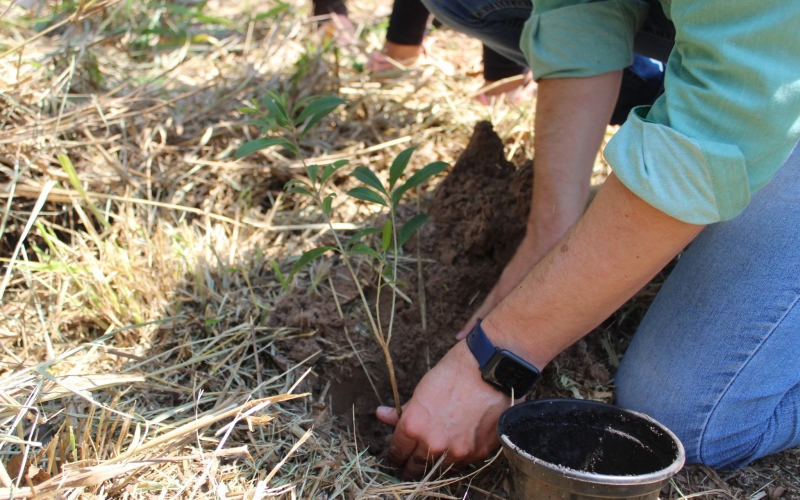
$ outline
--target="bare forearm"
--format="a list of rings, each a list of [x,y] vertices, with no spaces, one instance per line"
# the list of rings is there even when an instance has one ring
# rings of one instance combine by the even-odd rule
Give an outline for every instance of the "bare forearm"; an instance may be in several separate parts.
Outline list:
[[[465,337],[479,319],[484,317],[511,292],[536,263],[560,240],[579,218],[586,207],[589,194],[589,183],[592,167],[618,95],[621,71],[587,78],[543,79],[539,84],[536,117],[534,184],[531,208],[525,236],[494,288],[456,337],[460,339]]]
[[[677,220],[652,207],[629,190],[612,175],[606,182],[591,207],[567,235],[533,270],[513,292],[486,317],[484,324],[487,332],[497,345],[517,353],[541,368],[560,352],[599,324],[643,286],[701,231],[702,226],[692,225]]]
[[[539,82],[535,124],[536,134],[534,140],[535,155],[534,186],[531,211],[528,224],[528,234],[536,238],[542,251],[550,249],[579,218],[585,209],[589,194],[589,182],[593,164],[617,99],[621,77],[621,71],[588,78],[545,79]]]

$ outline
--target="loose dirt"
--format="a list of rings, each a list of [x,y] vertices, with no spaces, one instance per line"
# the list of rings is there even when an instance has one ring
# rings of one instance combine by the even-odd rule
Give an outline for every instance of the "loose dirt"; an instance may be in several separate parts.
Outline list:
[[[399,277],[409,285],[404,291],[412,301],[398,300],[391,348],[401,399],[407,402],[420,378],[455,344],[455,335],[490,291],[524,235],[532,190],[533,168],[530,161],[519,168],[505,160],[503,144],[488,122],[481,122],[476,127],[470,142],[448,175],[438,187],[427,211],[432,218],[419,232],[423,282],[426,326],[423,330],[416,262],[408,260]],[[346,316],[341,318],[325,279],[314,294],[298,288],[277,305],[270,318],[271,325],[295,327],[309,335],[283,342],[284,351],[274,356],[279,364],[310,358],[315,368],[307,386],[338,420],[340,425],[351,425],[354,418],[361,441],[374,453],[382,453],[392,431],[373,416],[379,401],[365,371],[365,365],[383,404],[394,404],[382,352],[374,339],[361,309],[356,290],[343,265],[334,265],[330,271],[336,292]],[[581,346],[570,358],[578,357],[578,364],[591,368],[595,379],[608,379],[608,371]],[[389,324],[390,293],[384,292],[381,298],[382,325]],[[363,284],[374,283],[373,272],[362,264],[360,275]],[[406,244],[405,256],[416,257],[417,240],[413,238]],[[401,214],[409,218],[417,209],[405,206]],[[374,301],[375,289],[372,285],[367,291],[370,302]]]

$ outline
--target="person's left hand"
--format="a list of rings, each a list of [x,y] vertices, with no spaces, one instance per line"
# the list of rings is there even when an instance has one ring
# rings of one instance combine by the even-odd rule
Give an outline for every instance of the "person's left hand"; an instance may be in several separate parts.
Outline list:
[[[420,478],[444,452],[448,453],[441,466],[443,470],[450,466],[460,468],[487,456],[500,445],[495,428],[500,415],[512,404],[509,397],[493,388],[482,380],[478,364],[464,341],[455,345],[433,369],[425,375],[416,388],[412,399],[405,405],[399,422],[394,408],[379,407],[376,414],[381,421],[396,427],[391,443],[388,456],[390,463],[402,469],[402,479]]]

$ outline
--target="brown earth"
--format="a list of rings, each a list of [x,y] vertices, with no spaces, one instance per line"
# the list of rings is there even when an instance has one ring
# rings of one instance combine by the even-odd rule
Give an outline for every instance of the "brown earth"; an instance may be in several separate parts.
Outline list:
[[[399,277],[409,285],[403,289],[412,303],[398,299],[391,350],[402,401],[408,401],[421,377],[456,343],[454,336],[486,297],[524,235],[532,188],[533,168],[530,161],[518,169],[505,159],[503,144],[487,121],[476,125],[473,137],[449,174],[438,187],[428,210],[431,219],[419,232],[423,274],[426,329],[422,327],[416,262],[409,260]],[[379,402],[362,365],[353,352],[353,345],[357,348],[384,404],[394,404],[382,353],[369,328],[354,286],[343,265],[337,264],[330,271],[338,297],[345,312],[345,318],[340,317],[326,279],[314,294],[298,288],[277,305],[270,318],[271,325],[295,327],[316,334],[286,341],[274,361],[288,366],[287,359],[297,362],[322,352],[308,362],[314,363],[314,375],[309,377],[310,390],[331,408],[318,407],[339,417],[340,424],[351,427],[354,417],[362,441],[376,454],[384,449],[392,430],[373,417]],[[559,368],[577,367],[596,383],[605,384],[609,378],[609,371],[591,355],[582,341],[553,365]],[[381,300],[382,323],[385,329],[389,322],[390,294],[385,287]],[[373,272],[362,264],[359,276],[364,284],[374,283]],[[413,238],[405,247],[405,256],[416,256],[416,242]],[[370,303],[374,302],[374,285],[366,289]],[[414,213],[410,207],[404,207],[403,214],[409,217]],[[539,387],[540,395],[552,393],[545,387]]]

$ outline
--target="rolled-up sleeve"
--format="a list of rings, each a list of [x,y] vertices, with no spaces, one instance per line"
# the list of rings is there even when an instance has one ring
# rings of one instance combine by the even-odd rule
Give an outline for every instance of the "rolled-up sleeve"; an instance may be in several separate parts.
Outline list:
[[[520,41],[520,47],[530,65],[534,78],[588,77],[623,69],[631,64],[634,34],[643,21],[648,9],[647,4],[639,0],[534,0],[532,15],[526,23]]]
[[[800,2],[769,0],[754,2],[747,0],[672,0],[668,6],[676,31],[676,45],[667,64],[664,95],[651,107],[636,108],[604,150],[605,158],[623,184],[651,205],[682,221],[697,224],[708,224],[733,218],[747,206],[752,195],[769,181],[787,158],[800,137]]]

